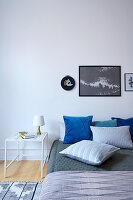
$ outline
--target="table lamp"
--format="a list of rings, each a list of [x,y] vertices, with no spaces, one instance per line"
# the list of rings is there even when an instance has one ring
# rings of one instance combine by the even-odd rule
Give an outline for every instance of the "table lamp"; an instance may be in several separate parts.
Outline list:
[[[33,121],[33,126],[38,126],[37,133],[35,134],[40,135],[41,135],[40,126],[41,126],[45,125],[44,121],[44,117],[42,116],[34,116]]]

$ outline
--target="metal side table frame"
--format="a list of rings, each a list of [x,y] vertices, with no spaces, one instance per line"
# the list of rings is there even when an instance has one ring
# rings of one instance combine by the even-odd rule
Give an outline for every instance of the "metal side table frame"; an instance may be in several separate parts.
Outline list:
[[[41,163],[41,178],[43,178],[43,170],[45,163],[48,159],[48,133],[44,132],[46,133],[44,133],[40,135],[35,137],[36,138],[28,139],[23,139],[18,136],[14,136],[10,138],[7,138],[5,141],[5,157],[4,172],[4,177],[6,178],[7,169],[15,160],[19,161],[20,152],[19,145],[22,142],[40,142],[41,144],[41,159],[40,157]],[[7,166],[7,149],[8,151],[7,144],[10,142],[17,142],[17,155]],[[46,139],[46,157],[44,161],[44,142]],[[22,157],[24,156],[26,155],[22,155]]]

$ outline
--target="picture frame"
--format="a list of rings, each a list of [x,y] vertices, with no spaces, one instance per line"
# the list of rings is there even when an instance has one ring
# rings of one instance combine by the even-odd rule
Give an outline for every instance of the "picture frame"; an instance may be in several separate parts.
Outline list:
[[[68,91],[72,90],[75,86],[75,82],[74,78],[68,75],[64,77],[63,77],[61,81],[61,86],[64,90]]]
[[[96,65],[98,66],[79,66],[79,96],[82,97],[97,97],[95,96],[102,97],[106,96],[111,97],[116,97],[121,96],[121,66],[101,66]]]
[[[125,87],[125,91],[133,91],[133,73],[125,73],[124,76]]]

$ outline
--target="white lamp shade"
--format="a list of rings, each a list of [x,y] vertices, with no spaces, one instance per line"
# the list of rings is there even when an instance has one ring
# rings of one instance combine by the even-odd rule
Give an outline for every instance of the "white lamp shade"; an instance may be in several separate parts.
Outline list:
[[[34,116],[33,121],[33,126],[41,126],[45,125],[44,118],[43,116]]]

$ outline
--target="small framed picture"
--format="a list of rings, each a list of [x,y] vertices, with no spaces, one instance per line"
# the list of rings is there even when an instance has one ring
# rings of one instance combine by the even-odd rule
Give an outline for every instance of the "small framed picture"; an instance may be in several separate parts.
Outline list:
[[[133,73],[126,73],[124,74],[125,80],[125,91],[133,91]]]
[[[61,81],[61,86],[64,90],[68,91],[72,90],[75,86],[75,82],[74,78],[68,75],[64,77]]]

